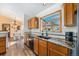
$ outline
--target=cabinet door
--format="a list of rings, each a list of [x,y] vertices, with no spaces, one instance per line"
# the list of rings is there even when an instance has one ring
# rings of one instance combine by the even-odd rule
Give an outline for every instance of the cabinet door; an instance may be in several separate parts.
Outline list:
[[[39,43],[39,56],[47,56],[47,44],[45,44],[45,41],[40,40]]]
[[[31,26],[30,24],[31,28],[38,28],[39,26],[39,22],[38,18],[31,18]]]
[[[0,47],[5,46],[6,46],[6,40],[2,40],[4,41],[0,41]],[[5,37],[5,39],[6,39],[6,38]]]
[[[64,55],[57,51],[51,48],[49,48],[48,51],[48,56],[64,56]]]
[[[51,56],[56,56],[54,55],[59,56],[69,56],[70,54],[70,49],[60,45],[54,43],[48,42],[48,55]]]
[[[34,24],[35,28],[38,28],[39,26],[39,19],[37,18],[35,18],[35,20]]]
[[[39,44],[39,56],[47,56],[47,47],[43,46],[45,45]]]
[[[64,25],[67,26],[73,26],[74,24],[74,4],[72,3],[68,3],[64,4]]]
[[[31,21],[31,27],[34,28],[35,28],[35,23],[34,25],[35,19],[36,18],[32,18]]]
[[[7,52],[6,51],[6,37],[0,37],[0,54]]]
[[[34,38],[34,51],[38,56],[38,38]]]
[[[0,47],[0,54],[5,53],[6,53],[6,48],[4,47]]]

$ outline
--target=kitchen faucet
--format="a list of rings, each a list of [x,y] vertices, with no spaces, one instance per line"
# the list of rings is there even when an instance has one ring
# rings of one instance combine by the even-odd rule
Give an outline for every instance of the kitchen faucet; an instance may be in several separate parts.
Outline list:
[[[46,29],[46,36],[48,36],[48,31]]]
[[[45,33],[47,37],[48,35],[48,31],[46,29]],[[42,29],[42,31],[42,37],[44,34]]]

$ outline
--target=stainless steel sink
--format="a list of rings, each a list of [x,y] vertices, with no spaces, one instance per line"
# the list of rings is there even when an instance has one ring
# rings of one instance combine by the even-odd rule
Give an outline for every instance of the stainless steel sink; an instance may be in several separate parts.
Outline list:
[[[38,36],[38,37],[46,39],[51,39],[51,37],[43,36]]]

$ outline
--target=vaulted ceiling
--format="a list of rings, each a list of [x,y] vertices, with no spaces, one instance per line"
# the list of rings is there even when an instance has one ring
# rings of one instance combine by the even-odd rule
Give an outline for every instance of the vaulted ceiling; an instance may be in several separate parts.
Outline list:
[[[0,15],[5,15],[15,17],[17,18],[18,16],[21,20],[22,19],[24,18],[24,14],[28,17],[34,16],[38,13],[53,5],[55,4],[53,3],[45,3],[47,4],[41,3],[0,3]]]

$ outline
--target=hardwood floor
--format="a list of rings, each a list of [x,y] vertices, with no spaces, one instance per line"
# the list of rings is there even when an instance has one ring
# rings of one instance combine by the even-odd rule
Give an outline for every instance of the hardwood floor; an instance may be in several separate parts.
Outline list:
[[[19,40],[15,41],[10,41],[10,47],[6,50],[6,54],[2,55],[3,56],[35,56],[35,55],[28,47],[24,45],[23,40]]]

